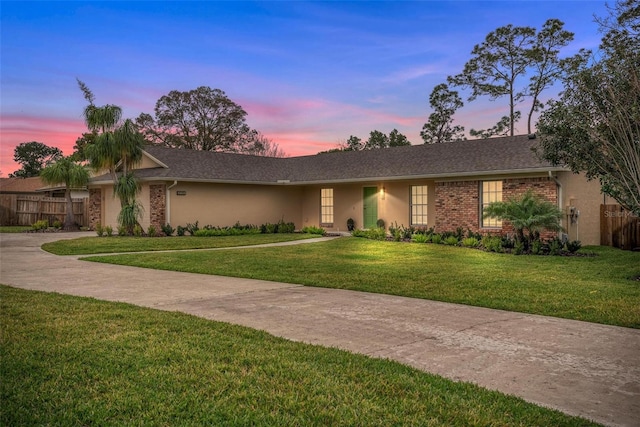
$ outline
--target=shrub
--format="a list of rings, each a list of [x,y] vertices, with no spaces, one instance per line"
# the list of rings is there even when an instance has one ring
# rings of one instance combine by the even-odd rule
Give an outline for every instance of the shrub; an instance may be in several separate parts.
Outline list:
[[[426,243],[428,240],[428,238],[426,234],[416,233],[412,235],[411,241],[412,241],[416,243]]]
[[[133,235],[137,237],[141,237],[143,235],[143,231],[142,227],[138,224],[136,224],[133,228]]]
[[[564,245],[562,241],[558,238],[555,238],[548,241],[548,247],[550,256],[551,255],[561,255]]]
[[[440,244],[442,241],[442,235],[435,233],[431,235],[431,242],[435,244]]]
[[[458,245],[459,241],[457,237],[458,236],[450,236],[445,239],[444,239],[443,243],[446,245],[454,246]]]
[[[384,229],[385,227],[385,221],[382,219],[378,219],[376,223],[377,227],[380,228]]]
[[[176,232],[177,236],[184,236],[186,231],[186,228],[183,227],[179,225],[178,227],[177,225]]]
[[[295,224],[292,222],[286,222],[282,219],[278,222],[277,227],[277,233],[291,233],[295,232]]]
[[[63,223],[59,220],[55,220],[53,223],[53,227],[57,229],[61,229],[63,227]]]
[[[567,242],[566,246],[568,251],[571,253],[575,253],[579,250],[580,250],[582,246],[580,241],[579,240],[575,240],[573,241]]]
[[[323,228],[314,226],[306,226],[301,230],[303,234],[304,233],[312,234],[323,235],[325,234],[325,230]]]
[[[539,240],[535,240],[531,245],[531,254],[535,255],[539,255],[543,254],[543,245],[541,241]]]
[[[468,238],[464,238],[461,242],[464,247],[474,248],[478,247],[478,246],[480,242],[476,237],[466,237]]]
[[[95,227],[95,231],[96,231],[98,237],[103,237],[104,235],[104,229],[101,224],[102,223],[97,223]]]
[[[522,255],[525,251],[525,243],[522,241],[518,241],[514,244],[513,253],[515,255]]]
[[[113,228],[110,226],[108,225],[104,227],[104,232],[108,238],[113,236]]]
[[[174,229],[171,225],[167,223],[167,224],[161,226],[162,232],[167,236],[172,236],[175,230]]]
[[[351,236],[358,237],[363,237],[368,239],[377,240],[386,240],[386,233],[385,229],[381,228],[372,228],[374,229],[362,230],[354,230]]]
[[[150,237],[156,237],[157,233],[156,227],[153,225],[149,225],[147,231],[147,235]]]
[[[36,231],[44,230],[48,228],[49,227],[49,223],[48,220],[39,220],[32,224],[31,227]]]
[[[120,235],[122,237],[127,235],[127,231],[126,227],[119,225],[117,228],[117,232],[119,237]]]
[[[194,223],[187,223],[186,227],[185,225],[185,230],[192,236],[194,236],[196,232],[200,229],[198,224],[200,223],[197,221]]]
[[[481,242],[483,247],[490,252],[495,252],[499,253],[503,252],[502,239],[498,236],[494,236],[488,235],[483,237]]]

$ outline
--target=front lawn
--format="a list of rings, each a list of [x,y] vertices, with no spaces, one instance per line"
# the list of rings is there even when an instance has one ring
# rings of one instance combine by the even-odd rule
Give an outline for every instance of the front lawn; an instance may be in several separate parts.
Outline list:
[[[188,425],[263,426],[323,425],[536,426],[587,426],[595,424],[466,383],[458,383],[386,360],[374,359],[337,350],[287,341],[256,330],[210,321],[179,313],[158,311],[117,303],[16,289],[0,286],[0,379],[0,425]]]
[[[34,229],[30,226],[0,226],[0,233],[21,233],[27,231],[33,230]]]
[[[57,255],[70,255],[154,251],[197,249],[206,249],[239,246],[246,246],[282,242],[321,237],[317,235],[296,233],[284,233],[282,234],[257,234],[237,236],[202,237],[191,236],[173,237],[122,237],[118,236],[104,237],[85,237],[69,240],[63,240],[44,244],[41,248]]]
[[[141,254],[137,256],[110,256],[89,258],[94,261],[152,268],[261,279],[323,287],[382,293],[516,311],[636,328],[640,328],[640,281],[630,279],[640,275],[640,253],[604,247],[592,247],[585,249],[598,255],[593,257],[520,256],[482,252],[478,250],[430,244],[383,242],[352,238],[342,238],[326,242],[292,247],[256,248],[210,252]]]

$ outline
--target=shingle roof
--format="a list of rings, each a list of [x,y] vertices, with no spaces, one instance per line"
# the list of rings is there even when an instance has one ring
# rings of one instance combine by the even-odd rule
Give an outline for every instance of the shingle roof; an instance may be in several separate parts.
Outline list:
[[[140,179],[159,180],[182,180],[219,182],[266,183],[288,182],[294,184],[333,182],[351,182],[380,179],[432,178],[560,169],[539,160],[533,151],[538,141],[524,136],[519,136],[426,145],[418,145],[352,152],[334,152],[307,156],[283,158],[272,158],[228,153],[208,152],[152,146],[144,150],[149,154],[169,167],[137,170],[136,174]]]
[[[32,177],[28,178],[0,178],[0,193],[35,193],[39,189],[43,188],[44,186],[43,182],[41,181],[40,177]]]

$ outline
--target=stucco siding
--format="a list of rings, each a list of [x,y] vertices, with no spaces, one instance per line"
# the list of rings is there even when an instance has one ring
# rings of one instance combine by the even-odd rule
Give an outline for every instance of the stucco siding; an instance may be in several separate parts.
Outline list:
[[[169,197],[168,204],[170,211],[168,217],[172,226],[184,225],[198,221],[200,226],[208,225],[225,227],[233,225],[238,221],[242,224],[260,225],[267,222],[275,223],[282,219],[286,222],[294,222],[297,228],[301,228],[302,221],[301,208],[302,191],[299,187],[281,186],[247,185],[211,184],[199,183],[179,183],[169,190]]]
[[[428,185],[428,227],[435,225],[435,185],[432,181],[422,180],[420,181],[374,182],[352,184],[329,184],[322,186],[310,186],[305,188],[302,200],[303,214],[303,226],[321,226],[328,231],[346,231],[348,218],[354,219],[356,228],[363,228],[363,192],[365,187],[375,187],[377,191],[377,218],[385,221],[386,226],[395,224],[407,226],[411,225],[410,208],[410,189],[412,185]],[[334,192],[334,221],[332,226],[325,225],[320,223],[320,193],[322,188],[332,188]]]
[[[580,240],[583,245],[600,245],[600,205],[606,201],[606,203],[616,203],[610,198],[606,198],[601,192],[601,186],[597,180],[587,181],[584,174],[574,174],[570,172],[561,172],[557,174],[557,178],[561,185],[562,200],[560,202],[560,207],[565,214],[563,218],[563,225],[570,240]],[[568,214],[568,208],[571,206],[575,207],[580,213],[576,222],[572,223]]]

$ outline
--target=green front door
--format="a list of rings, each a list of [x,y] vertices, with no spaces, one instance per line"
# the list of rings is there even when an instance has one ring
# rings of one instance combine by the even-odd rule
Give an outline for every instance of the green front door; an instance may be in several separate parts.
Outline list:
[[[377,225],[377,215],[378,217],[377,208],[377,187],[363,187],[363,224],[364,228],[375,228]]]

